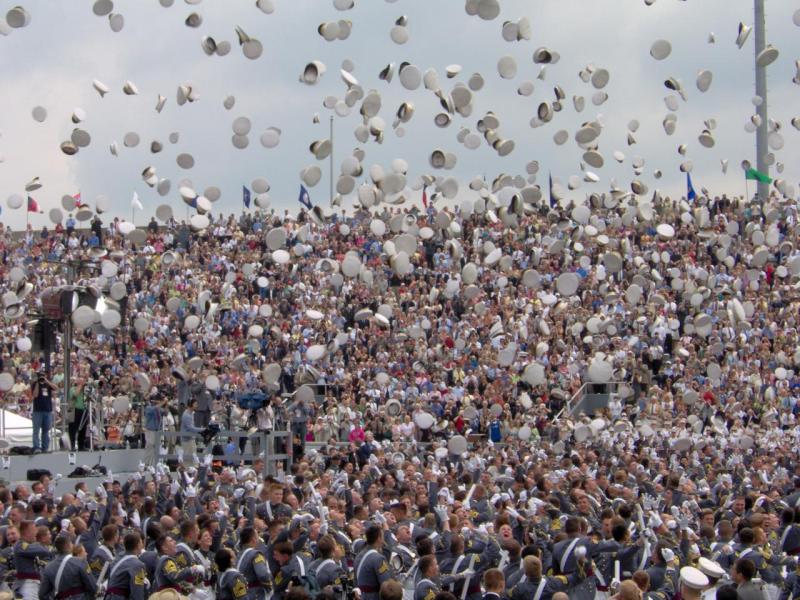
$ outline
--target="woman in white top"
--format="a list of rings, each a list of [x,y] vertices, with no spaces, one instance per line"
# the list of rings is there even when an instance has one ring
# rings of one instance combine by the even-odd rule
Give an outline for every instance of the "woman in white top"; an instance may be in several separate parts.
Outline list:
[[[407,439],[412,439],[414,435],[415,429],[415,424],[411,421],[411,416],[407,414],[405,417],[404,422],[400,424],[399,429],[402,436]]]

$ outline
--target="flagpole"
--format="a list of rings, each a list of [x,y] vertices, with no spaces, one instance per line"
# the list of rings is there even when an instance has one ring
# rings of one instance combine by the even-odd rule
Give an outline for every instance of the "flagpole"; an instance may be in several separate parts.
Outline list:
[[[334,161],[334,118],[331,114],[330,119],[330,135],[331,149],[329,159],[330,178],[329,187],[329,201],[332,206],[333,199],[333,183]]]

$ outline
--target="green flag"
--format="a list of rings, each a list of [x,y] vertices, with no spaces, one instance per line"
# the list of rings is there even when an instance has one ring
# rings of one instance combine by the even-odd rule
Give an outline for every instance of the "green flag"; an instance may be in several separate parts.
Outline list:
[[[767,175],[753,168],[746,169],[745,175],[747,180],[756,180],[761,182],[770,184],[774,180]]]

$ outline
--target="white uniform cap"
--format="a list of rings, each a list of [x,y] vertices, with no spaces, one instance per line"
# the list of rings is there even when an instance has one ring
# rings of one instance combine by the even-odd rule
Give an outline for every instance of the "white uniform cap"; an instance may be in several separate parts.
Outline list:
[[[710,578],[719,579],[725,576],[726,572],[720,565],[720,564],[702,556],[698,561],[699,570]]]
[[[702,590],[709,586],[709,578],[701,571],[694,567],[685,567],[680,570],[680,577],[681,583],[691,589],[698,590]]]

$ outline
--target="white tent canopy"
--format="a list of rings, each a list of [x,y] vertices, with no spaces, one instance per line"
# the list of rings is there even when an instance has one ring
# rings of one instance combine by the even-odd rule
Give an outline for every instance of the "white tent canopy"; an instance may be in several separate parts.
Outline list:
[[[9,446],[32,446],[32,420],[7,410],[0,411],[0,440],[5,440]]]

